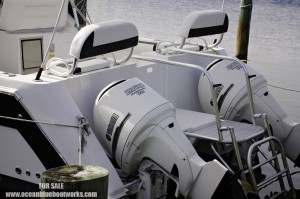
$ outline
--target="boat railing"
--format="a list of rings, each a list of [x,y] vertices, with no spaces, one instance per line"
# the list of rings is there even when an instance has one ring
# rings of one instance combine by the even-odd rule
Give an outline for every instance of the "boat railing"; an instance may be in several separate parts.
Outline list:
[[[164,48],[164,53],[172,52],[176,52],[190,54],[198,56],[207,57],[215,59],[219,59],[232,61],[236,62],[242,67],[245,77],[246,84],[247,88],[247,91],[249,99],[251,116],[252,116],[252,124],[254,125],[256,124],[254,115],[255,113],[254,102],[252,89],[250,79],[255,76],[249,74],[246,64],[240,60],[234,57],[227,56],[223,55],[212,54],[205,52],[193,51],[179,48],[173,45],[167,45],[165,49]],[[159,41],[148,39],[140,39],[139,43],[147,44],[156,45],[160,43]]]
[[[223,140],[223,136],[221,130],[221,125],[220,112],[218,106],[216,94],[215,87],[219,86],[218,84],[214,84],[211,76],[206,69],[194,64],[190,64],[186,63],[178,62],[167,60],[155,58],[148,57],[142,56],[133,55],[132,58],[138,60],[153,62],[158,63],[173,65],[181,67],[186,67],[195,69],[204,73],[208,79],[212,97],[213,102],[213,106],[215,117],[218,133],[219,138],[219,142]]]
[[[285,185],[283,181],[283,174],[286,174],[286,176],[290,190],[291,195],[292,197],[290,198],[297,198],[296,193],[291,176],[286,156],[282,145],[280,141],[276,138],[272,136],[259,141],[254,143],[250,146],[247,158],[247,163],[250,175],[252,186],[255,192],[258,194],[260,188],[264,186],[271,181],[278,178],[280,186],[282,192],[275,195],[276,196],[286,192]],[[254,166],[253,164],[252,166],[252,154],[257,148],[258,147],[268,142],[269,142],[272,150],[272,157],[270,157],[263,162]],[[275,165],[276,174],[270,177],[259,183],[256,182],[254,171],[255,169],[259,168],[268,163],[271,163],[272,161],[276,164]],[[282,163],[283,165],[283,169],[280,168],[279,159],[279,154],[281,154]],[[274,145],[275,143],[277,147],[275,151],[275,149]]]
[[[186,16],[180,28],[179,35],[182,39],[180,43],[176,44],[173,42],[168,42],[172,44],[162,46],[165,49],[159,49],[158,46],[163,42],[161,41],[152,40],[152,42],[155,46],[157,52],[164,54],[171,52],[184,53],[189,54],[216,59],[228,60],[236,62],[242,67],[245,76],[247,89],[250,105],[250,111],[252,118],[252,124],[255,125],[255,121],[254,114],[255,113],[253,95],[250,80],[254,76],[249,74],[247,67],[242,61],[236,58],[228,56],[212,54],[205,52],[194,51],[183,49],[183,48],[186,43],[186,39],[191,38],[202,38],[205,36],[216,35],[221,34],[220,40],[216,42],[212,46],[208,46],[205,40],[205,46],[207,49],[212,48],[219,44],[221,40],[224,33],[227,32],[228,28],[229,21],[226,12],[218,10],[206,10],[202,11],[196,11],[192,12]],[[143,41],[143,39],[140,39],[140,43],[144,43],[148,44],[151,43],[150,39]]]
[[[227,56],[221,55],[212,54],[208,53],[191,51],[189,50],[181,49],[174,47],[170,47],[165,50],[169,52],[172,51],[190,54],[198,56],[208,57],[210,58],[226,60],[233,61],[237,62],[242,68],[245,76],[246,85],[247,87],[247,91],[249,99],[251,116],[252,116],[252,124],[254,125],[256,124],[254,116],[255,112],[253,94],[250,79],[255,76],[249,74],[246,64],[240,60],[234,57]]]

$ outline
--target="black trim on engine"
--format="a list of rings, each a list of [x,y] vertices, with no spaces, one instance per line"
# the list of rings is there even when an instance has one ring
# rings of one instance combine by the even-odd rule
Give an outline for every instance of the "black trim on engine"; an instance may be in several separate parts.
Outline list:
[[[124,118],[123,120],[118,127],[117,126],[115,132],[113,136],[112,149],[112,157],[116,160],[115,154],[116,152],[118,142],[120,134],[125,124],[130,117],[131,115],[131,113],[128,113]]]
[[[222,59],[218,59],[216,60],[215,60],[206,67],[207,71],[208,71],[214,66],[220,62],[224,60]]]
[[[108,91],[115,86],[116,86],[121,83],[127,80],[121,80],[119,81],[113,82],[107,86],[101,91],[97,100],[98,102],[104,94]]]
[[[300,155],[299,153],[295,161],[295,165],[298,167],[300,167]]]
[[[226,97],[230,91],[234,86],[234,84],[231,84],[224,93],[224,94],[221,95],[219,99],[218,104],[219,110],[221,110],[221,108]]]
[[[213,195],[211,199],[222,199],[226,198],[237,199],[247,199],[242,187],[238,181],[237,180],[236,176],[235,176],[228,171],[227,171],[220,182]]]
[[[50,169],[51,168],[65,165],[64,161],[60,155],[54,148],[46,136],[41,130],[37,124],[35,123],[19,121],[10,119],[0,118],[0,125],[18,130],[18,131],[32,149],[46,169]],[[15,118],[20,118],[28,120],[33,120],[27,111],[23,106],[20,101],[17,100],[14,96],[2,93],[0,93],[1,106],[0,107],[0,115],[3,116]],[[5,161],[4,159],[0,161]]]

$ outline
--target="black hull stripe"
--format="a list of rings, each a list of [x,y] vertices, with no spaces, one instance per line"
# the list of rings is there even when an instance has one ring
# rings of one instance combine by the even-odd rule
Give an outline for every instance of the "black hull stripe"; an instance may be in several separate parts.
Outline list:
[[[39,191],[39,189],[38,184],[36,184],[19,179],[4,175],[0,174],[0,193],[3,194],[6,192],[10,191],[11,192],[35,192]],[[0,198],[6,198],[1,196],[0,194]]]
[[[0,118],[0,125],[18,130],[19,132],[29,145],[30,146],[46,169],[50,169],[51,168],[65,165],[64,160],[60,156],[46,137],[36,123],[25,122],[13,120],[8,119]],[[1,102],[0,109],[0,115],[5,116],[17,118],[21,114],[23,119],[32,120],[31,116],[28,113],[25,109],[15,97],[6,94],[0,93],[0,98]],[[1,143],[6,141],[1,139]],[[4,159],[0,161],[5,161]]]

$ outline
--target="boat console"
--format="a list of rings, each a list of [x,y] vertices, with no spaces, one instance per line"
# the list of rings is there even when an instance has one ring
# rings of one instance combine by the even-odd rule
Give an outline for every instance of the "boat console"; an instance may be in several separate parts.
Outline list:
[[[0,29],[6,31],[12,32],[17,31],[44,29],[53,28],[59,12],[61,4],[61,0],[42,0],[44,1],[34,0],[27,1],[21,0],[5,0],[2,5],[0,19]],[[58,26],[58,30],[60,30],[66,25],[68,13],[67,10],[67,6],[64,6],[64,11],[59,22]]]
[[[0,66],[0,70],[8,73],[19,74],[27,74],[36,72],[43,62],[44,54],[47,50],[47,45],[49,42],[62,4],[62,0],[4,0],[3,3],[0,14],[0,39],[1,45],[0,49],[1,53],[0,56],[1,61]],[[46,58],[48,59],[55,56],[65,58],[69,58],[68,51],[72,40],[78,30],[75,26],[74,28],[75,21],[68,13],[68,0],[66,2],[62,9],[61,15],[56,28],[57,32],[55,41],[51,44],[50,52]]]

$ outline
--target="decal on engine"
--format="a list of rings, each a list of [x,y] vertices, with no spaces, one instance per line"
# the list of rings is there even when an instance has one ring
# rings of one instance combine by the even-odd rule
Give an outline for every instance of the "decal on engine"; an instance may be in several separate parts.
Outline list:
[[[221,86],[218,86],[215,88],[216,92],[216,96],[218,99],[218,97],[220,93],[224,87],[224,85],[219,85]]]
[[[224,87],[224,85],[219,85],[221,86],[217,86],[215,89],[216,93],[216,97],[217,99],[220,93]],[[211,106],[213,106],[213,102],[212,97],[210,101]]]
[[[113,114],[110,119],[107,129],[106,137],[108,141],[111,141],[111,138],[114,127],[119,117],[120,116],[114,113]]]
[[[141,95],[145,93],[145,89],[146,89],[144,84],[140,83],[138,84],[133,86],[129,88],[124,91],[127,96],[131,95],[132,97],[134,94]]]
[[[235,70],[235,69],[239,70],[243,67],[237,62],[233,62],[229,65],[225,67],[229,70]]]

